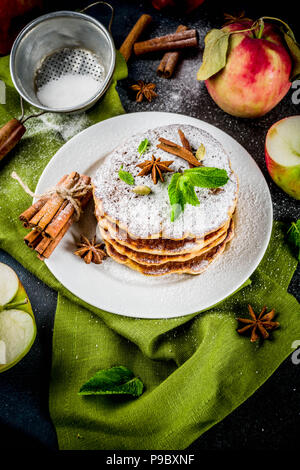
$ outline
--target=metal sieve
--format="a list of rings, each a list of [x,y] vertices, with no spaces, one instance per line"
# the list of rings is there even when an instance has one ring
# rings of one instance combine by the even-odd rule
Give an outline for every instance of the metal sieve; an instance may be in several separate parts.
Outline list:
[[[19,33],[12,47],[10,59],[10,72],[13,83],[20,96],[22,114],[20,119],[12,119],[0,129],[0,160],[16,145],[26,131],[24,124],[28,119],[39,116],[47,112],[62,113],[82,112],[93,106],[103,95],[110,84],[115,67],[116,52],[111,33],[111,27],[115,10],[108,2],[98,1],[89,5],[80,12],[62,11],[50,13],[37,18],[30,23]],[[57,108],[51,108],[44,105],[38,99],[37,92],[44,85],[53,80],[57,80],[65,74],[82,75],[91,77],[99,82],[99,90],[86,101],[73,107]],[[108,6],[111,10],[111,15],[108,30],[98,21],[84,13],[87,9],[100,4]],[[24,110],[22,98],[35,107],[41,109],[39,113],[24,117]]]
[[[80,12],[64,11],[55,12],[44,15],[34,20],[23,29],[16,39],[11,50],[10,69],[12,80],[17,91],[30,104],[42,110],[49,112],[76,112],[85,110],[92,106],[106,91],[111,81],[115,66],[116,51],[110,31],[113,15],[113,9],[111,5],[105,2],[95,2]],[[37,97],[37,92],[40,87],[52,80],[59,79],[62,75],[67,74],[91,76],[102,84],[98,92],[87,101],[75,107],[61,108],[50,108],[42,104]],[[89,8],[99,4],[105,4],[111,8],[112,14],[108,30],[97,20],[83,13]]]

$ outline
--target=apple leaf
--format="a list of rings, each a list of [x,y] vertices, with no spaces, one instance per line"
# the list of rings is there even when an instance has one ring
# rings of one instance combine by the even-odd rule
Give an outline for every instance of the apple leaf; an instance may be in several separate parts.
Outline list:
[[[283,32],[284,38],[293,62],[293,65],[291,73],[290,80],[292,82],[297,79],[300,78],[300,46],[296,41],[293,34],[291,34],[288,30],[287,32]]]
[[[296,222],[292,222],[292,223],[287,233],[288,237],[288,240],[291,245],[295,249],[295,253],[297,253],[297,258],[299,262],[300,260],[300,220],[299,218]]]
[[[209,31],[205,38],[205,47],[203,55],[203,61],[201,66],[197,74],[197,80],[205,80],[212,76],[224,68],[226,64],[227,53],[229,42],[230,32],[225,31],[221,29],[213,29]]]
[[[109,369],[103,369],[96,372],[86,383],[82,385],[78,393],[80,395],[107,395],[116,394],[130,395],[137,397],[142,394],[144,386],[141,380],[137,377],[135,377],[132,371],[126,367],[122,366],[116,366]]]

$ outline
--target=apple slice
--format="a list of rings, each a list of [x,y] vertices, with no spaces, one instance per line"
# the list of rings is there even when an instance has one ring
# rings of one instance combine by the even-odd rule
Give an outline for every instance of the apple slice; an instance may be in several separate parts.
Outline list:
[[[5,264],[0,263],[0,306],[3,306],[10,302],[15,296],[18,290],[19,286],[19,281],[18,277],[12,268],[11,268]]]
[[[300,199],[300,115],[286,117],[272,125],[267,134],[265,145],[265,157],[268,170],[271,177],[276,184],[288,194],[296,199]]]
[[[2,340],[0,340],[0,366],[4,364],[6,364],[7,360],[6,359],[6,343]]]
[[[0,373],[10,368],[22,359],[30,349],[36,337],[36,325],[32,309],[24,288],[15,272],[11,268],[4,264],[0,263],[0,349]]]

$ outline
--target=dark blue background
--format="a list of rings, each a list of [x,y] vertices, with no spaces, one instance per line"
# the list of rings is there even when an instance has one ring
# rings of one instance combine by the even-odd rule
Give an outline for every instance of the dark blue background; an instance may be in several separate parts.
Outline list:
[[[48,391],[51,360],[51,349],[54,317],[56,306],[56,293],[48,288],[8,255],[0,250],[0,261],[7,263],[17,272],[30,298],[37,321],[38,334],[35,343],[26,357],[12,369],[0,375],[0,449],[12,449],[57,451],[56,435],[49,416],[48,405]],[[289,357],[265,384],[249,399],[229,416],[206,433],[191,445],[188,451],[194,453],[210,450],[297,450],[300,422],[300,366],[293,365]],[[249,151],[264,173],[272,194],[275,219],[290,222],[300,217],[299,202],[289,197],[273,184],[268,175],[264,159],[264,141],[267,130],[274,122],[288,115],[300,114],[300,105],[293,105],[290,91],[279,105],[264,117],[256,120],[245,120],[231,117],[218,108],[204,90],[195,102],[194,94],[188,95],[179,112],[199,118],[219,127],[232,136]],[[265,2],[214,2],[207,0],[198,10],[187,17],[157,12],[151,8],[150,2],[124,1],[111,0],[111,4],[115,7],[115,18],[112,30],[117,49],[141,13],[150,13],[154,20],[148,31],[149,36],[173,32],[179,23],[197,27],[204,24],[219,27],[224,23],[224,13],[246,11],[247,15],[255,19],[263,15],[276,16],[288,22],[299,39],[300,35],[298,18],[293,10],[288,10],[284,4],[279,5]],[[176,79],[176,73],[172,81],[157,78],[155,71],[159,61],[159,56],[129,60],[129,77],[117,86],[126,112],[146,111],[150,110],[173,111],[168,94]],[[128,87],[139,79],[157,83],[159,95],[155,102],[137,104]],[[48,2],[48,10],[81,8],[91,2],[62,2]],[[288,290],[299,299],[299,267]],[[108,18],[101,7],[90,9],[90,14],[105,22]],[[193,52],[189,52],[189,58],[193,57]]]

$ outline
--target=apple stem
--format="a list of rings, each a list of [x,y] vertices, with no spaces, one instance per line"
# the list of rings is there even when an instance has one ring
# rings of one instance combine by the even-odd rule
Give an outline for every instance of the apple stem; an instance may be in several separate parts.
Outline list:
[[[255,36],[257,39],[261,39],[264,29],[264,23],[263,18],[260,18],[258,21],[258,27],[259,27],[258,31],[255,35]]]

